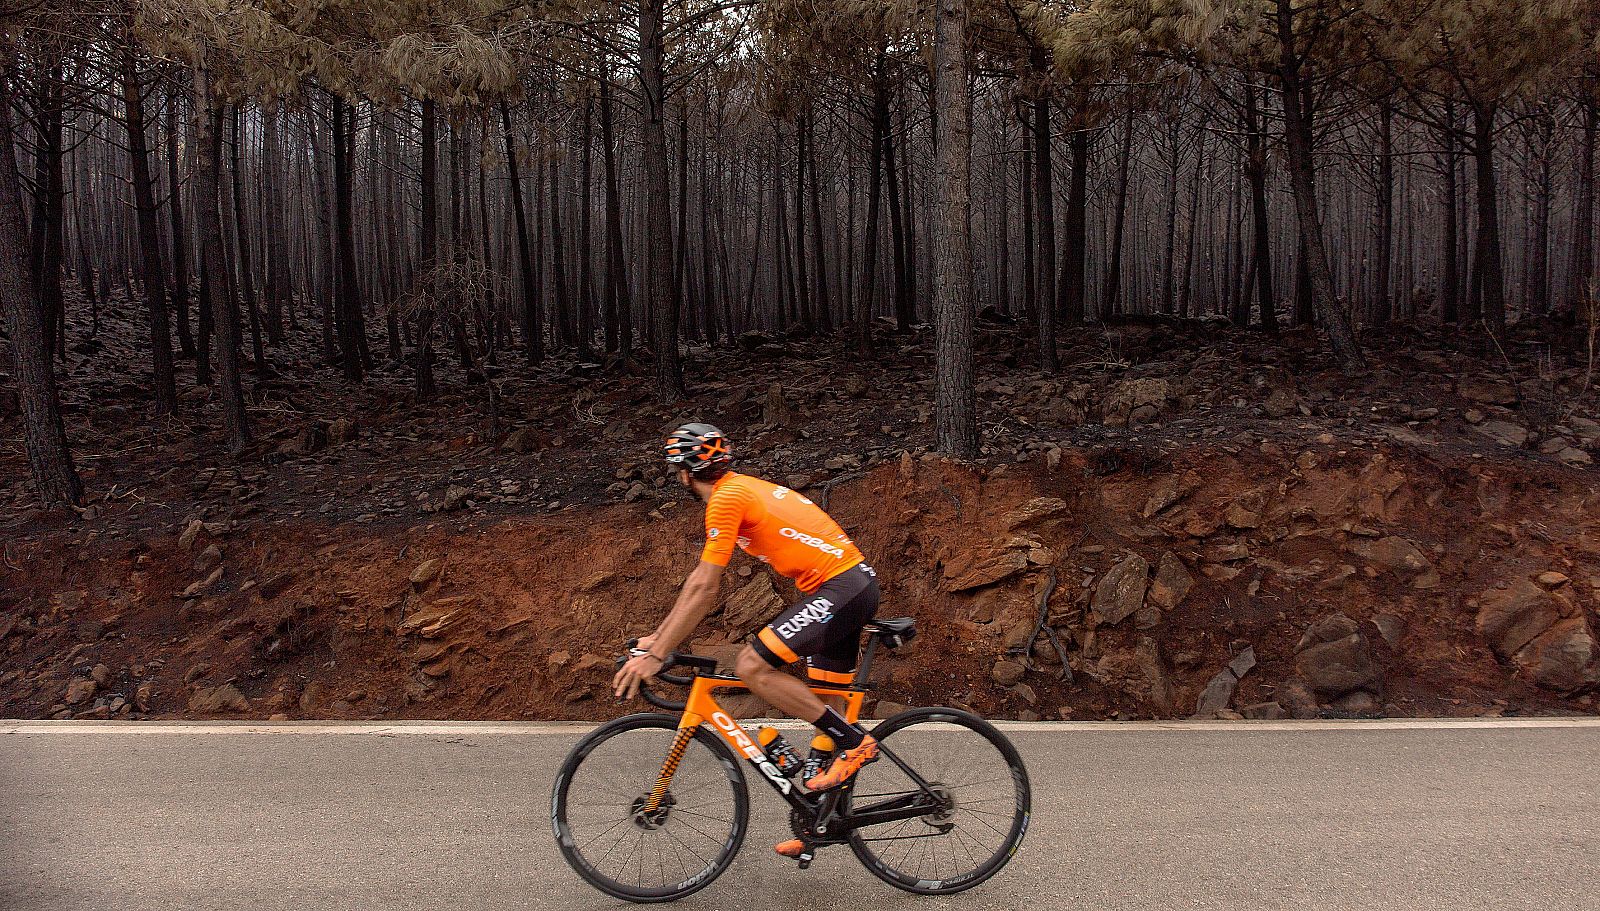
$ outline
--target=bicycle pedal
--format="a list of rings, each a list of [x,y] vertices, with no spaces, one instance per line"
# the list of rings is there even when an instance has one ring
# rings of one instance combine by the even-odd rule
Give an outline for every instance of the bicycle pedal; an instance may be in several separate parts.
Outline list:
[[[815,856],[809,851],[798,856],[798,868],[801,870],[807,870]]]

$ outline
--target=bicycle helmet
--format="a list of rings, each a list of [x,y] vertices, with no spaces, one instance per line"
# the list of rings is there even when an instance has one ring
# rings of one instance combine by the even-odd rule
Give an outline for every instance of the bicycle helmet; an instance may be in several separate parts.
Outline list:
[[[681,426],[671,433],[664,448],[665,459],[673,468],[689,470],[692,476],[703,479],[715,478],[730,467],[732,462],[731,444],[721,431],[711,425],[703,423],[690,423]]]

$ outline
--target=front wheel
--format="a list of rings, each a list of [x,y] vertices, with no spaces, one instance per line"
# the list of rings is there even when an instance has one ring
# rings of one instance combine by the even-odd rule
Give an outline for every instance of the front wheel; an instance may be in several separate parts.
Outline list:
[[[702,727],[680,734],[677,717],[660,714],[636,714],[617,719],[591,732],[574,747],[558,773],[553,790],[552,821],[558,846],[567,863],[589,883],[612,897],[635,902],[666,902],[685,897],[707,886],[729,867],[742,843],[748,820],[748,795],[741,768],[727,744]],[[669,777],[662,772],[667,765],[674,766]]]
[[[884,755],[857,773],[844,809],[861,812],[876,804],[931,796],[937,807],[924,816],[854,830],[848,837],[853,852],[869,871],[894,887],[918,894],[950,894],[970,889],[996,874],[1013,856],[1027,831],[1032,796],[1027,772],[1014,746],[993,725],[970,713],[950,708],[918,708],[897,715],[872,729]],[[920,785],[907,768],[923,781]]]

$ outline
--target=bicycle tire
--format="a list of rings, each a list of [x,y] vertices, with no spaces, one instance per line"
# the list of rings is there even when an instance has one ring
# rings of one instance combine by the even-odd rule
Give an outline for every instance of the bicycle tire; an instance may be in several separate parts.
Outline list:
[[[902,869],[873,847],[877,844],[943,836],[917,833],[913,819],[902,822],[889,832],[901,832],[909,826],[914,834],[894,836],[868,829],[852,831],[848,837],[852,851],[869,872],[892,886],[919,895],[953,894],[975,887],[996,874],[1014,856],[1025,835],[1031,815],[1031,789],[1026,769],[1014,746],[999,730],[978,716],[955,708],[915,708],[889,718],[872,729],[874,738],[898,754],[913,752],[902,731],[922,725],[952,725],[971,732],[994,748],[1006,767],[1003,774],[997,767],[978,774],[994,773],[990,781],[1000,783],[1003,794],[1006,780],[1010,780],[1012,807],[1009,827],[990,855],[980,860],[970,869],[936,877]],[[856,774],[844,802],[847,810],[855,800],[871,797],[871,792],[896,776],[911,780],[886,755]],[[970,773],[972,766],[957,759],[967,749],[960,744],[941,744],[939,753],[949,765]],[[951,785],[955,804],[952,819],[963,811],[958,786]],[[931,784],[939,784],[906,756],[901,757]],[[937,825],[922,817],[923,828],[937,830]],[[958,840],[956,844],[970,853],[971,846]],[[998,833],[1000,829],[984,821],[984,825]],[[990,814],[967,807],[969,812]],[[960,829],[956,823],[947,832]],[[905,743],[906,750],[896,748]]]
[[[557,845],[568,864],[589,884],[613,897],[636,903],[666,902],[681,899],[710,885],[731,865],[741,846],[748,828],[749,804],[747,785],[738,759],[722,740],[703,727],[696,730],[685,759],[692,755],[696,744],[704,747],[719,764],[731,791],[731,818],[727,820],[730,828],[712,860],[677,883],[654,887],[626,883],[602,871],[578,841],[585,833],[575,833],[571,819],[573,784],[584,762],[609,741],[626,733],[656,729],[676,735],[679,719],[675,716],[656,713],[641,713],[616,719],[586,735],[569,753],[557,775],[552,792],[551,818]],[[632,820],[634,807],[618,804],[614,809],[621,814],[614,828],[630,825],[640,830],[641,876],[644,864],[642,847],[645,829]],[[654,781],[653,775],[637,784],[641,794],[648,794]],[[652,831],[667,831],[673,820],[669,815]],[[646,758],[659,761],[665,754],[665,746],[658,755]],[[660,738],[659,743],[670,744],[670,738]],[[692,848],[689,852],[704,861]],[[690,825],[696,833],[707,834]]]

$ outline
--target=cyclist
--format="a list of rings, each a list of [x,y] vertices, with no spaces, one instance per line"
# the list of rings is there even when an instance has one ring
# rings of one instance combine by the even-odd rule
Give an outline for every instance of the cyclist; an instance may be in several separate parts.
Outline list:
[[[665,660],[718,602],[719,581],[736,545],[794,582],[803,596],[754,635],[736,658],[736,672],[753,693],[790,716],[807,720],[834,742],[836,752],[831,764],[804,784],[814,791],[840,786],[879,755],[874,737],[848,721],[798,679],[779,670],[804,658],[811,681],[846,685],[853,680],[862,627],[874,617],[880,600],[876,574],[837,523],[815,504],[795,491],[732,470],[731,442],[715,426],[689,422],[669,435],[664,451],[680,482],[706,502],[705,542],[700,561],[683,586],[670,613],[651,635],[639,639],[639,647],[648,653],[630,659],[617,673],[612,684],[619,699],[635,697],[642,681],[661,671]],[[799,856],[803,846],[798,839],[777,845],[777,852],[786,856]]]

